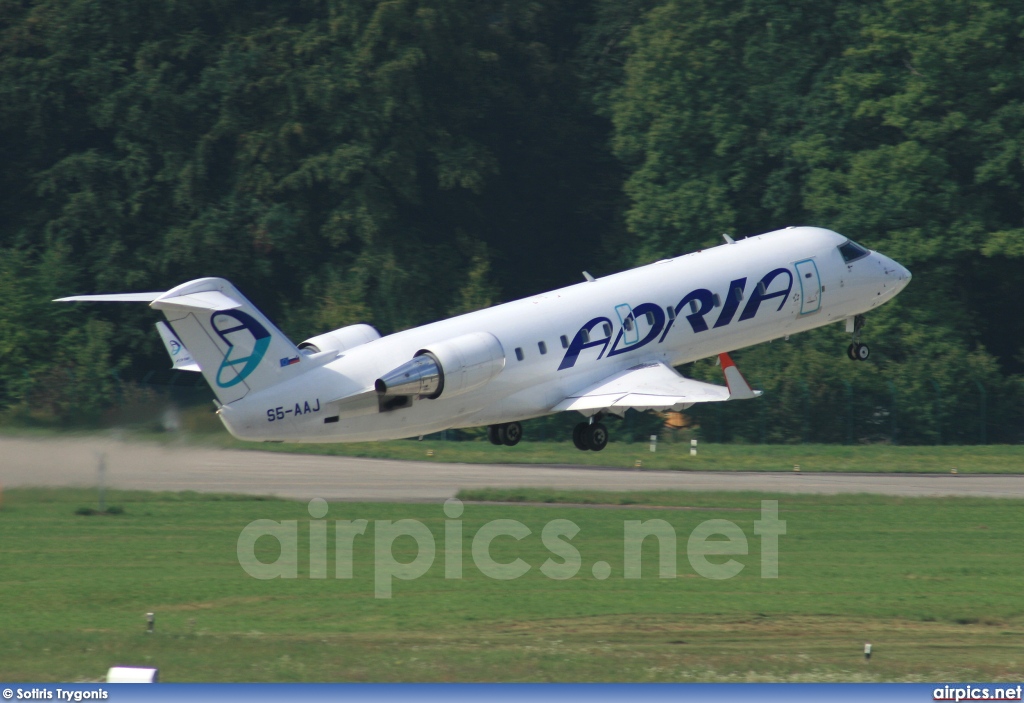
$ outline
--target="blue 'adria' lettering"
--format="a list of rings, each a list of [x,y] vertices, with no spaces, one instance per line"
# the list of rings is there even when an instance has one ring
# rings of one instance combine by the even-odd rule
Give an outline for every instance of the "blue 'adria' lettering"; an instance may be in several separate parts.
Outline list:
[[[639,320],[644,319],[649,313],[653,318],[654,322],[645,337],[632,344],[617,347],[623,337],[623,330],[620,329],[611,349],[608,353],[608,357],[624,353],[628,351],[642,347],[654,340],[661,331],[665,321],[665,312],[660,306],[652,303],[644,303],[633,308],[634,324],[639,324]]]
[[[734,280],[730,283],[727,294],[723,303],[723,309],[718,318],[714,326],[716,328],[724,327],[731,322],[742,298],[746,283],[746,277]]]
[[[643,318],[652,320],[644,337],[631,344],[625,342],[624,331],[621,326],[609,350],[612,337],[606,330],[614,329],[608,317],[597,317],[589,321],[577,332],[557,369],[561,370],[573,367],[582,351],[589,348],[600,346],[601,350],[596,358],[616,356],[649,344],[657,338],[659,344],[664,341],[677,318],[689,307],[689,313],[685,316],[694,333],[708,332],[709,326],[705,318],[716,306],[716,295],[706,288],[698,288],[685,295],[674,308],[675,316],[669,315],[670,319],[666,319],[665,309],[654,303],[643,303],[633,308],[630,317],[637,326]],[[744,321],[755,317],[763,300],[781,298],[776,313],[781,311],[792,290],[795,278],[788,268],[777,268],[764,275],[750,295],[738,319]],[[743,300],[747,277],[731,280],[727,292],[720,302],[722,309],[714,325],[716,329],[731,324]],[[771,292],[768,291],[783,274],[786,278],[785,286]],[[600,338],[591,339],[591,331],[599,326],[603,327]]]
[[[611,335],[597,339],[591,340],[591,330],[602,324],[607,324],[610,330],[612,326],[611,321],[606,317],[596,317],[585,324],[576,334],[570,344],[562,361],[557,370],[562,370],[574,366],[581,351],[585,349],[601,345],[602,349],[598,357],[602,356],[607,348]]]
[[[756,287],[739,318],[742,321],[753,318],[757,313],[760,303],[766,300],[778,297],[781,298],[777,311],[781,311],[792,289],[793,283],[793,275],[787,268],[777,268],[764,276]],[[771,293],[766,292],[776,278],[782,274],[786,274],[787,280],[786,287]]]
[[[685,317],[695,333],[705,331],[709,328],[703,317],[714,308],[714,294],[709,290],[701,288],[690,292],[675,306],[676,317],[687,305],[691,305],[691,313]],[[674,323],[675,319],[669,321],[662,336],[659,340],[659,344],[664,340]]]

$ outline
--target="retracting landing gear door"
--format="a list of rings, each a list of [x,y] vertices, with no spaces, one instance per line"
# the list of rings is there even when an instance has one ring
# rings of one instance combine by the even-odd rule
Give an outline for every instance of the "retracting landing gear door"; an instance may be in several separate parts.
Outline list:
[[[821,286],[818,270],[813,259],[807,259],[794,263],[800,283],[801,297],[801,314],[806,314],[817,312],[821,305]]]

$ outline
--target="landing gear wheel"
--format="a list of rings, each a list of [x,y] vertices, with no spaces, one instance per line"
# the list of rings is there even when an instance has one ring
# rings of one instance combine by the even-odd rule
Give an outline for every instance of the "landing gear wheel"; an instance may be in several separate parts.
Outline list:
[[[522,428],[520,422],[512,422],[499,426],[498,435],[502,443],[506,446],[515,446],[522,439]]]
[[[490,425],[487,429],[487,438],[492,445],[501,446],[503,443],[499,435],[501,425]]]
[[[861,333],[865,323],[865,319],[864,315],[856,315],[852,320],[852,327],[851,320],[847,320],[847,332],[853,331],[852,343],[848,346],[847,351],[848,358],[855,361],[864,361],[868,359],[870,355],[870,349],[859,341]]]
[[[586,451],[590,449],[585,440],[584,435],[589,425],[585,422],[581,422],[574,427],[572,435],[573,443],[576,448],[582,451]]]
[[[598,422],[584,426],[586,427],[583,437],[588,448],[594,451],[601,451],[606,447],[609,438],[607,428]]]

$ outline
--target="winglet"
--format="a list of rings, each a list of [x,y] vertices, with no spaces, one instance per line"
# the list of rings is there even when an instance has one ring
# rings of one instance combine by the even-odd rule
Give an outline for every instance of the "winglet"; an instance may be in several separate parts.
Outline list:
[[[753,390],[734,363],[730,356],[726,353],[719,354],[719,362],[722,368],[727,386],[730,392],[730,400],[755,398],[761,395],[763,391]]]

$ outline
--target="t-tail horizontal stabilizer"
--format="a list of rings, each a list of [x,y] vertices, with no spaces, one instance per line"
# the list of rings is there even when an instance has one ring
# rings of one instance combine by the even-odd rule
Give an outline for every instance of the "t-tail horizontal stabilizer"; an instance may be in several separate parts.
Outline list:
[[[220,278],[203,278],[184,283],[167,292],[90,295],[62,298],[56,302],[149,302],[151,307],[162,311],[167,319],[167,328],[158,327],[176,368],[186,369],[190,365],[201,371],[220,402],[227,404],[301,374],[315,365],[228,281]],[[191,357],[190,361],[177,365],[181,354]],[[174,343],[181,345],[182,349],[176,356]]]

